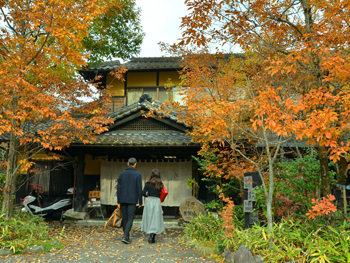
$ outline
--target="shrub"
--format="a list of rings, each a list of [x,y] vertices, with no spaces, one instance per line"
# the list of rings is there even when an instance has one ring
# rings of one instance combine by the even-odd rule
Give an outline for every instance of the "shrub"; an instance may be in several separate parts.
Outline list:
[[[299,158],[286,162],[278,163],[278,171],[275,190],[276,194],[275,199],[275,205],[276,209],[275,214],[281,217],[287,217],[293,214],[294,217],[297,217],[297,214],[305,214],[311,203],[311,199],[316,196],[316,190],[320,183],[319,174],[320,165],[319,162],[317,152],[310,153],[308,150],[307,153],[303,158]]]
[[[241,245],[248,246],[253,255],[261,255],[266,262],[283,263],[290,261],[295,261],[296,263],[307,262],[327,262],[331,263],[350,262],[350,229],[347,221],[334,227],[327,225],[321,218],[311,219],[305,218],[305,221],[297,220],[289,218],[283,219],[273,227],[273,231],[268,235],[267,227],[256,225],[248,229],[244,229],[236,223],[239,222],[234,214],[232,220],[234,227],[229,229],[231,235],[224,234],[224,231],[228,231],[221,217],[217,218],[213,214],[209,213],[210,214],[200,215],[187,225],[184,232],[184,236],[192,239],[192,243],[200,244],[204,241],[212,241],[212,246],[219,255],[226,247],[235,253]]]
[[[223,231],[222,220],[220,220],[217,214],[213,213],[209,213],[205,214],[200,214],[189,223],[186,227],[183,234],[193,240],[210,241],[216,241],[219,236],[221,236]]]
[[[41,245],[45,248],[44,252],[48,252],[53,248],[59,248],[62,246],[57,242],[51,242],[54,241],[60,241],[51,237],[50,236],[50,229],[45,222],[43,218],[37,216],[33,216],[28,213],[15,214],[15,215],[7,220],[5,219],[4,214],[0,214],[0,248],[7,248],[11,249],[15,253],[19,253],[28,247]]]
[[[332,195],[327,195],[327,199],[326,197],[323,197],[321,200],[313,199],[312,202],[314,205],[309,211],[309,212],[305,214],[310,218],[314,218],[318,216],[321,216],[329,214],[332,212],[333,212],[337,211],[337,207],[331,202],[335,200],[335,197]]]
[[[290,261],[301,262],[330,262],[335,263],[346,262],[350,262],[350,231],[347,222],[334,228],[321,224],[317,225],[313,220],[303,222],[299,220],[283,219],[279,224],[275,224],[272,232],[267,234],[267,228],[256,225],[249,229],[242,230],[235,227],[232,233],[232,238],[226,238],[219,244],[233,251],[237,251],[240,245],[246,245],[254,255],[261,255],[266,262],[286,262]]]

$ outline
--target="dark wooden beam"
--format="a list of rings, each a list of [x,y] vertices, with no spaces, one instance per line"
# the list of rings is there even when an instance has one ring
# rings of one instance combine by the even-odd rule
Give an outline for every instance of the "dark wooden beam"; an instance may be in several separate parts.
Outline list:
[[[81,212],[84,204],[85,199],[84,196],[83,192],[84,180],[85,157],[85,155],[84,151],[80,150],[78,154],[78,161],[76,175],[76,180],[74,206],[74,211]]]
[[[151,159],[160,160],[165,159],[164,156],[177,156],[176,160],[177,159],[183,160],[186,159],[191,159],[191,156],[197,156],[198,151],[200,150],[200,146],[193,146],[171,147],[139,147],[138,151],[135,147],[126,147],[118,146],[120,147],[112,146],[108,147],[104,146],[90,146],[86,145],[78,147],[71,146],[69,149],[70,154],[73,156],[77,156],[80,151],[84,151],[85,154],[89,154],[96,157],[110,155],[112,159],[123,159],[129,156],[133,156],[138,159]]]

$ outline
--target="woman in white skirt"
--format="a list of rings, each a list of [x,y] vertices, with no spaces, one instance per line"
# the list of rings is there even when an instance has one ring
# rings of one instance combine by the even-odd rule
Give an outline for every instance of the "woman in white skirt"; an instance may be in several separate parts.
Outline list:
[[[162,209],[160,200],[159,196],[163,187],[163,184],[160,177],[160,173],[158,169],[154,169],[151,173],[150,179],[146,182],[142,194],[143,196],[147,197],[143,210],[141,231],[145,232],[150,235],[148,242],[151,243],[155,243],[155,238],[156,234],[159,234],[165,230],[164,225]]]

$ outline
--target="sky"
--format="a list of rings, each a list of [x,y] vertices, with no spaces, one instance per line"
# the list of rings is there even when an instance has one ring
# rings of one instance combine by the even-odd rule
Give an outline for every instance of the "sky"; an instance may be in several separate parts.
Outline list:
[[[137,57],[160,57],[170,55],[161,51],[157,43],[162,42],[169,44],[177,43],[182,33],[180,29],[181,22],[181,18],[189,13],[183,0],[136,0],[136,6],[141,8],[141,24],[146,35],[141,46],[141,52]],[[210,51],[215,51],[215,47],[218,47],[225,52],[230,53],[237,53],[242,51],[238,46],[232,45],[216,45],[214,44],[210,46]]]
[[[143,29],[146,34],[141,47],[141,53],[137,56],[142,57],[160,57],[166,55],[164,52],[160,51],[159,45],[157,43],[161,41],[170,44],[176,43],[177,39],[181,37],[181,29],[180,31],[181,18],[187,14],[187,9],[184,3],[184,0],[136,0],[136,5],[141,8],[141,22]]]

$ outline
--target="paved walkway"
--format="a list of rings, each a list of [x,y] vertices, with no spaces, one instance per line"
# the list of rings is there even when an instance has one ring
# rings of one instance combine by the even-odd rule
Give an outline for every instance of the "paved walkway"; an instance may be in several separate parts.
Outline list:
[[[64,233],[66,237],[61,240],[65,245],[64,249],[43,254],[35,254],[17,255],[0,258],[0,262],[11,263],[19,263],[34,262],[38,263],[53,262],[65,262],[69,261],[76,262],[92,263],[99,262],[107,263],[112,262],[132,262],[136,263],[149,262],[179,262],[183,263],[192,262],[215,262],[211,260],[203,257],[193,250],[179,243],[183,229],[175,226],[170,223],[166,224],[166,231],[160,235],[156,235],[156,243],[150,245],[147,241],[148,235],[140,231],[139,222],[135,222],[131,235],[131,244],[125,244],[121,242],[122,230],[110,228],[104,229],[100,220],[100,224],[94,224],[90,222],[82,225],[71,225],[56,223],[52,223],[55,234],[59,234],[63,226],[65,227]]]

